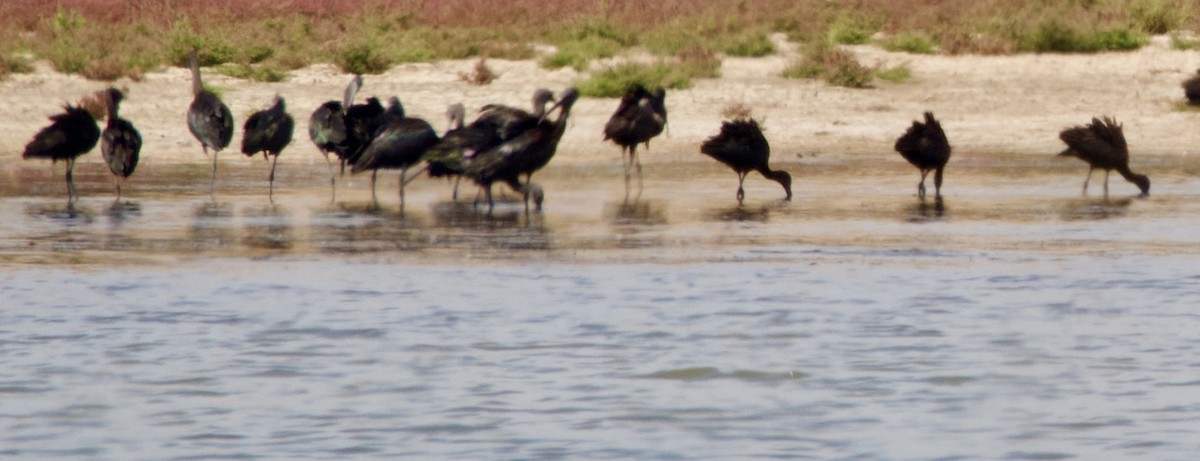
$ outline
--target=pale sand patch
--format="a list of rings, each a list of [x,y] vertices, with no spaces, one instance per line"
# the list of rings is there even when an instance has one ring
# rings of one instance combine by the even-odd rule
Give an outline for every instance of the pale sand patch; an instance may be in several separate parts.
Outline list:
[[[889,162],[903,162],[891,149],[895,138],[926,109],[940,117],[956,151],[952,162],[969,162],[997,152],[1050,156],[1062,149],[1057,131],[1111,113],[1123,122],[1136,165],[1138,155],[1178,156],[1196,153],[1200,113],[1176,111],[1173,104],[1182,99],[1181,81],[1193,73],[1200,62],[1196,52],[1171,50],[1165,37],[1156,37],[1151,45],[1135,52],[1082,55],[933,56],[892,53],[868,46],[850,48],[864,63],[890,65],[907,62],[913,70],[913,80],[903,83],[878,82],[876,88],[861,90],[831,87],[819,81],[785,79],[779,74],[796,53],[790,46],[775,56],[751,59],[725,58],[720,79],[698,81],[693,89],[668,92],[669,134],[656,139],[643,159],[647,163],[705,160],[697,153],[700,143],[718,130],[723,107],[734,102],[746,103],[763,122],[777,162],[833,161],[844,156],[877,156]],[[471,86],[457,76],[472,69],[475,60],[400,65],[381,75],[367,75],[360,97],[399,95],[410,114],[427,119],[441,131],[445,128],[445,106],[462,101],[470,111],[490,102],[525,106],[537,86],[559,91],[582,77],[572,69],[545,71],[533,61],[487,61],[500,76],[491,86]],[[291,73],[286,83],[259,83],[237,80],[206,71],[205,81],[220,88],[238,123],[233,146],[222,154],[224,159],[240,159],[241,124],[251,112],[267,106],[275,93],[284,96],[297,123],[296,139],[280,159],[285,162],[323,163],[307,135],[309,113],[325,100],[338,99],[350,77],[329,65],[317,65]],[[171,68],[148,74],[142,82],[117,82],[131,89],[121,113],[140,129],[145,139],[143,162],[205,162],[199,144],[186,130],[185,113],[192,98],[187,69]],[[8,169],[25,164],[19,158],[24,145],[62,105],[107,85],[53,72],[44,63],[32,74],[12,76],[0,83],[0,155]],[[578,103],[554,164],[619,164],[618,147],[602,141],[601,129],[618,102],[614,99],[583,99]],[[80,162],[102,162],[95,150]]]

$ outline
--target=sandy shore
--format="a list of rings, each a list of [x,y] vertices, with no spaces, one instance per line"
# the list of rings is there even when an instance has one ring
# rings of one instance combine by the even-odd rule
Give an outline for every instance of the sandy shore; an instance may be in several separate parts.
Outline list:
[[[720,79],[698,81],[692,89],[669,92],[667,102],[670,113],[669,135],[652,143],[644,163],[699,160],[698,145],[718,128],[723,107],[738,101],[752,107],[767,129],[776,162],[805,162],[849,156],[878,156],[891,162],[903,162],[892,150],[892,141],[925,109],[938,113],[955,149],[953,162],[969,162],[997,152],[1048,156],[1062,149],[1056,132],[1104,113],[1114,115],[1123,122],[1136,165],[1138,156],[1181,156],[1200,151],[1193,132],[1200,120],[1200,113],[1177,110],[1173,105],[1183,98],[1179,83],[1194,72],[1200,61],[1195,52],[1171,50],[1167,37],[1155,37],[1152,44],[1136,52],[1083,55],[933,56],[892,53],[870,46],[852,47],[863,63],[893,65],[908,62],[914,77],[905,83],[877,82],[873,90],[835,88],[818,81],[785,79],[779,76],[795,51],[780,40],[781,52],[767,58],[725,58]],[[399,95],[410,114],[426,118],[440,130],[445,128],[444,107],[462,101],[470,110],[490,102],[527,106],[530,93],[538,86],[560,91],[582,77],[572,69],[545,71],[533,61],[488,61],[501,77],[489,86],[472,86],[460,80],[458,74],[472,69],[473,60],[401,65],[381,75],[368,76],[360,97]],[[121,114],[134,122],[144,135],[143,163],[204,162],[199,145],[186,130],[185,113],[191,99],[189,73],[180,67],[147,74],[142,82],[116,82],[131,89]],[[297,122],[296,139],[280,159],[286,162],[324,162],[306,135],[309,113],[324,101],[339,98],[349,76],[326,64],[294,71],[283,83],[254,83],[206,72],[206,82],[221,88],[237,120],[234,144],[240,143],[240,126],[248,114],[268,105],[273,94],[284,95]],[[28,165],[19,158],[24,145],[59,107],[107,84],[53,72],[42,62],[33,74],[15,75],[0,83],[0,157],[9,168]],[[554,163],[618,163],[618,148],[601,140],[601,128],[617,104],[615,99],[582,99]],[[102,162],[94,151],[80,162]],[[226,159],[242,160],[229,149]]]

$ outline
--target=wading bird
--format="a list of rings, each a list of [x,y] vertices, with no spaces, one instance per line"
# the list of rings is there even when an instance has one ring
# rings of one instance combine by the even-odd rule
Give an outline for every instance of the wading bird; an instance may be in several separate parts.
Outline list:
[[[641,84],[635,84],[628,89],[622,98],[618,107],[604,127],[604,140],[611,140],[622,148],[622,155],[625,177],[626,194],[628,195],[632,169],[636,167],[639,193],[642,188],[642,169],[636,146],[643,143],[648,150],[649,141],[662,132],[667,123],[667,114],[665,106],[665,90],[659,87],[653,92],[647,91]]]
[[[425,153],[424,158],[428,165],[428,172],[430,177],[453,177],[455,181],[452,199],[457,201],[459,181],[462,177],[465,162],[477,153],[485,150],[501,141],[497,132],[493,129],[474,126],[463,126],[465,115],[465,108],[461,103],[448,106],[447,113],[450,129],[443,135],[438,143],[433,146]]]
[[[188,110],[188,125],[191,132],[202,144],[203,151],[207,157],[209,148],[213,150],[212,156],[213,160],[212,177],[210,184],[210,194],[215,186],[215,180],[217,169],[217,153],[229,145],[232,140],[234,122],[233,117],[228,107],[213,93],[204,89],[201,78],[198,55],[197,51],[193,49],[188,58],[192,77],[194,98]]]
[[[1062,131],[1058,137],[1069,146],[1057,156],[1074,156],[1088,163],[1090,168],[1083,186],[1083,192],[1086,196],[1089,181],[1094,169],[1105,169],[1104,193],[1108,196],[1108,175],[1114,169],[1130,182],[1138,186],[1143,196],[1149,195],[1150,181],[1147,176],[1133,173],[1128,166],[1129,154],[1122,126],[1111,117],[1105,116],[1101,118],[1093,118],[1090,125],[1073,127]]]
[[[406,183],[412,179],[406,177],[407,170],[421,161],[426,151],[440,140],[429,123],[421,119],[406,116],[398,98],[391,97],[387,111],[371,123],[371,130],[374,134],[363,153],[353,165],[350,172],[359,173],[368,170],[372,172],[371,186],[373,200],[375,196],[376,173],[380,169],[400,169],[399,193],[401,209],[404,205]]]
[[[67,162],[66,177],[69,204],[74,202],[76,195],[73,179],[73,169],[76,158],[88,152],[95,147],[101,136],[101,132],[92,115],[83,108],[69,105],[64,106],[65,112],[49,117],[53,123],[39,131],[26,146],[22,156],[26,159],[33,158],[49,158],[55,163],[61,160]]]
[[[138,163],[142,140],[139,132],[129,121],[119,117],[119,105],[124,97],[123,93],[115,88],[109,88],[105,93],[105,99],[108,119],[106,128],[102,131],[101,144],[101,152],[104,159],[113,175],[118,201],[121,195],[121,180],[132,175]]]
[[[785,189],[787,201],[792,198],[791,184],[792,180],[790,174],[782,170],[771,170],[768,164],[770,147],[757,122],[753,119],[737,119],[723,122],[720,133],[706,140],[701,147],[701,152],[723,163],[731,168],[738,174],[739,182],[737,193],[737,199],[740,205],[744,198],[743,182],[747,174],[752,171],[757,171],[765,177],[778,182]]]
[[[480,110],[480,115],[470,125],[480,129],[493,129],[502,140],[509,140],[536,126],[546,114],[546,105],[555,99],[553,93],[545,89],[536,89],[532,97],[532,112],[509,106],[494,104],[485,105]]]
[[[934,171],[935,196],[940,198],[940,188],[942,184],[944,168],[951,154],[951,148],[941,126],[932,113],[928,111],[924,113],[924,122],[914,121],[907,131],[896,142],[894,148],[911,164],[919,169],[921,174],[921,179],[918,185],[918,196],[924,198],[926,194],[925,181],[928,174]]]
[[[332,188],[336,194],[335,175],[332,170],[329,155],[332,151],[338,159],[343,171],[345,162],[351,151],[356,150],[356,142],[347,126],[346,115],[346,109],[351,106],[354,98],[362,84],[362,75],[355,75],[346,88],[341,102],[332,100],[325,102],[314,111],[310,117],[309,126],[309,132],[310,138],[325,158],[331,170],[330,183]]]
[[[271,108],[256,112],[249,117],[244,124],[242,150],[244,154],[251,157],[262,151],[264,159],[271,161],[269,177],[269,197],[273,199],[273,182],[275,175],[275,169],[278,157],[282,150],[291,142],[294,130],[294,120],[286,111],[285,99],[277,95]]]
[[[490,211],[494,205],[490,186],[495,182],[504,182],[522,193],[527,212],[530,198],[532,197],[536,208],[540,209],[544,197],[540,188],[531,183],[531,175],[546,165],[554,156],[559,142],[565,130],[572,106],[579,97],[578,89],[568,88],[535,126],[476,155],[467,162],[464,173],[485,189]],[[557,119],[549,120],[549,113],[556,109],[560,110]],[[521,185],[519,178],[523,173],[526,177],[525,183]]]

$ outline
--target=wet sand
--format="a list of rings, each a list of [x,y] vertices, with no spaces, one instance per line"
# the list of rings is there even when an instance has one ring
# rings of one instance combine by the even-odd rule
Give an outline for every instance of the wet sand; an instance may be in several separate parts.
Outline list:
[[[648,165],[642,195],[625,198],[620,163],[590,166],[553,166],[533,178],[547,190],[545,210],[526,213],[517,196],[511,193],[489,214],[486,204],[474,205],[477,188],[464,182],[458,202],[451,201],[451,182],[421,178],[410,185],[404,210],[400,210],[395,173],[380,175],[377,203],[372,202],[367,175],[340,177],[336,198],[332,196],[325,165],[286,165],[280,168],[273,202],[267,198],[265,162],[240,158],[221,163],[215,195],[209,196],[207,165],[151,165],[126,183],[124,198],[115,202],[111,183],[101,164],[79,164],[77,179],[83,199],[68,209],[60,174],[31,164],[14,169],[13,182],[0,191],[0,215],[8,216],[0,226],[0,262],[66,264],[159,263],[180,259],[212,257],[293,258],[363,258],[378,261],[448,263],[461,261],[666,262],[820,259],[823,248],[862,248],[915,253],[965,250],[1026,252],[1044,254],[1188,254],[1200,252],[1189,226],[1199,206],[1200,184],[1192,174],[1200,165],[1186,158],[1141,158],[1140,166],[1154,181],[1151,197],[1136,197],[1137,189],[1114,174],[1108,199],[1103,196],[1103,173],[1095,174],[1088,197],[1079,192],[1087,167],[1076,159],[995,154],[987,161],[959,162],[947,170],[943,201],[914,196],[919,174],[896,155],[862,160],[799,159],[779,165],[795,174],[794,201],[784,202],[781,187],[755,174],[747,179],[747,201],[739,207],[734,197],[736,175],[697,154],[695,162]]]

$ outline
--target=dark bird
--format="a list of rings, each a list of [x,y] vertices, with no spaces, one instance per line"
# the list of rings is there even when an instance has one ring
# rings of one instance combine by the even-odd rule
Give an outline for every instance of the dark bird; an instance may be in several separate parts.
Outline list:
[[[1185,95],[1190,105],[1200,105],[1200,70],[1198,70],[1196,75],[1184,81],[1181,85],[1185,92]]]
[[[331,100],[326,102],[317,108],[310,117],[309,130],[310,138],[325,158],[327,163],[331,165],[329,155],[331,151],[338,158],[343,170],[346,159],[352,151],[357,149],[355,141],[347,125],[346,116],[346,109],[351,106],[354,98],[362,84],[362,75],[355,75],[345,90],[342,102]],[[331,172],[330,183],[336,193],[335,176],[330,165]]]
[[[481,129],[492,128],[502,140],[509,140],[536,126],[546,113],[546,105],[555,99],[553,93],[545,89],[536,89],[532,97],[532,112],[509,106],[494,104],[485,105],[480,110],[480,115],[470,125],[476,128]]]
[[[1111,117],[1105,116],[1101,119],[1093,118],[1090,125],[1073,127],[1062,131],[1058,137],[1069,146],[1057,156],[1074,156],[1088,163],[1090,167],[1083,186],[1083,193],[1086,194],[1091,175],[1096,168],[1105,170],[1105,197],[1108,193],[1108,175],[1114,169],[1127,180],[1138,186],[1143,196],[1149,195],[1150,182],[1147,176],[1133,173],[1128,166],[1129,154],[1122,126]]]
[[[107,125],[102,134],[101,143],[101,153],[114,177],[114,181],[118,200],[121,194],[121,180],[132,175],[137,165],[142,144],[142,139],[137,129],[129,121],[119,117],[119,105],[124,97],[123,93],[115,88],[110,88],[106,91]]]
[[[639,182],[639,192],[642,188],[642,169],[637,152],[637,144],[645,144],[647,150],[650,140],[662,132],[667,123],[667,114],[665,106],[665,89],[658,88],[653,92],[647,91],[641,84],[635,84],[628,89],[622,98],[618,107],[604,127],[604,140],[611,140],[622,148],[626,190],[628,194],[632,168],[636,166],[636,170]]]
[[[291,142],[294,130],[294,119],[287,113],[284,99],[277,95],[271,108],[256,112],[249,117],[244,124],[242,148],[242,152],[251,157],[259,152],[263,152],[265,160],[271,160],[271,164],[269,176],[269,197],[273,197],[273,182],[275,175],[275,169],[278,157],[282,150]]]
[[[432,147],[425,153],[424,158],[428,165],[428,172],[430,177],[451,177],[456,178],[452,198],[457,201],[459,181],[462,177],[465,162],[475,155],[500,142],[501,140],[496,130],[477,126],[463,126],[465,115],[465,107],[461,104],[453,104],[448,107],[447,112],[450,127],[437,144]]]
[[[346,108],[345,122],[347,130],[347,147],[346,156],[341,159],[341,173],[344,174],[345,166],[356,163],[373,137],[373,125],[377,119],[385,114],[386,110],[377,97],[371,97],[363,104],[355,104]]]
[[[49,158],[55,163],[61,160],[67,162],[66,179],[68,191],[68,203],[73,203],[76,195],[73,179],[73,169],[76,158],[88,152],[95,147],[101,136],[101,132],[92,115],[82,107],[68,105],[63,106],[66,112],[49,117],[53,123],[39,131],[26,146],[22,156],[26,159],[33,158]]]
[[[535,126],[476,155],[467,162],[463,173],[485,189],[490,211],[494,206],[490,185],[497,181],[505,183],[523,194],[526,210],[531,196],[534,200],[535,206],[540,210],[543,197],[540,189],[531,183],[531,175],[546,165],[554,156],[559,142],[565,130],[572,106],[578,98],[579,94],[576,88],[567,88],[553,107],[549,109]],[[557,119],[551,120],[547,117],[554,109],[559,109]],[[523,173],[527,178],[523,185],[518,179]]]
[[[215,179],[217,168],[217,153],[228,146],[232,140],[234,122],[233,117],[229,109],[220,99],[217,95],[203,88],[199,66],[198,52],[194,49],[189,55],[189,64],[192,75],[194,99],[188,110],[188,125],[191,132],[202,144],[203,150],[207,157],[209,148],[213,150],[213,160],[212,179],[210,185],[210,193],[215,184]]]
[[[925,181],[930,171],[934,171],[935,196],[940,198],[940,188],[942,184],[944,168],[951,154],[951,148],[941,126],[932,113],[927,111],[924,115],[925,122],[914,121],[911,127],[896,142],[894,148],[911,164],[919,169],[921,173],[921,180],[918,185],[918,196],[924,198],[926,194]]]
[[[359,173],[368,170],[372,172],[371,186],[373,199],[375,191],[376,174],[379,169],[401,169],[399,189],[401,209],[404,205],[405,189],[406,184],[411,178],[406,177],[407,170],[420,162],[427,150],[439,141],[437,134],[429,123],[421,119],[406,116],[398,98],[391,97],[387,111],[371,123],[373,137],[362,154],[352,166],[351,173]]]
[[[737,197],[739,204],[744,200],[743,182],[747,174],[752,171],[757,171],[765,177],[779,182],[786,192],[786,201],[792,198],[791,184],[792,180],[790,174],[782,170],[771,170],[768,164],[770,147],[757,122],[752,119],[738,119],[731,121],[724,121],[719,134],[709,138],[701,145],[701,152],[723,163],[731,168],[738,174],[739,182]]]

